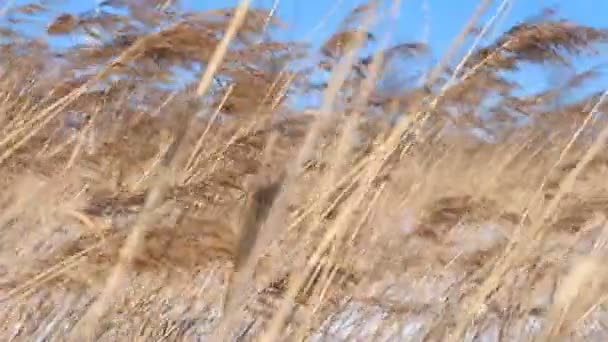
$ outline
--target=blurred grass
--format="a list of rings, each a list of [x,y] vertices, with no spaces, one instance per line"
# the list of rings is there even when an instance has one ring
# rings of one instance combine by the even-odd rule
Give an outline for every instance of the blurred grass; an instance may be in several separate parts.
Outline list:
[[[527,63],[568,65],[572,56],[584,57],[607,40],[606,30],[558,20],[549,12],[539,20],[518,24],[489,45],[477,44],[501,12],[484,24],[477,21],[488,8],[484,2],[454,42],[453,51],[461,49],[468,37],[478,38],[463,59],[454,62],[448,54],[421,85],[391,78],[428,54],[430,48],[419,42],[404,42],[363,55],[358,48],[379,38],[372,25],[385,18],[375,2],[352,10],[337,33],[323,45],[320,59],[302,67],[312,54],[304,43],[272,41],[272,33],[281,27],[278,19],[243,2],[238,9],[181,14],[177,4],[148,1],[145,6],[118,0],[106,5],[127,8],[127,15],[65,13],[48,25],[48,34],[86,36],[98,43],[57,51],[38,37],[26,37],[4,25],[0,67],[0,169],[2,173],[0,256],[1,335],[8,340],[164,340],[405,340],[506,340],[605,339],[606,276],[601,264],[605,249],[608,190],[604,182],[608,165],[603,152],[608,132],[604,125],[605,93],[599,92],[577,102],[555,104],[555,99],[597,75],[596,68],[574,76],[565,84],[540,94],[515,96],[520,87],[504,76]],[[290,96],[322,96],[321,107],[301,112],[290,106]],[[183,88],[170,87],[176,67],[190,70],[198,79]],[[33,18],[44,6],[13,7],[13,18]]]

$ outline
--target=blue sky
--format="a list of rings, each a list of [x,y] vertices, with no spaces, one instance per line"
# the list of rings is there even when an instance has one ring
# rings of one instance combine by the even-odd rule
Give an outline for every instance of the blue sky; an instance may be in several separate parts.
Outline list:
[[[394,39],[402,41],[426,41],[430,44],[435,59],[439,58],[472,15],[480,0],[401,0],[398,22],[392,28]],[[362,0],[279,0],[278,9],[278,16],[288,25],[288,29],[282,34],[285,38],[296,39],[306,39],[313,44],[321,42],[331,34],[348,11],[363,2]],[[506,15],[488,38],[493,39],[502,31],[517,23],[538,13],[542,8],[553,7],[557,9],[560,16],[582,24],[599,27],[608,27],[608,0],[564,0],[558,1],[536,0],[512,0]],[[99,0],[54,0],[63,4],[56,8],[55,12],[81,12],[94,8]],[[180,0],[185,7],[198,10],[203,9],[235,6],[239,0]],[[540,90],[552,82],[540,68],[531,68],[525,72],[526,86],[533,90]],[[270,8],[275,0],[252,0],[252,6]],[[501,1],[494,2],[484,19],[487,19],[495,13]],[[584,69],[591,64],[582,62],[577,64],[577,69]],[[13,0],[17,5],[31,2],[28,0]],[[604,53],[604,62],[608,62],[607,55]],[[0,0],[1,3],[12,0]],[[385,18],[382,22],[386,24],[388,22]],[[392,0],[382,0],[387,3]],[[595,58],[594,62],[601,61]]]
[[[448,45],[473,13],[480,0],[401,0],[399,23],[395,28],[394,35],[405,40],[421,40],[428,31],[429,42],[439,54]],[[300,38],[310,33],[323,18],[326,23],[310,37],[314,40],[323,39],[336,28],[339,22],[348,11],[365,1],[357,0],[278,0],[278,16],[290,26],[286,34],[292,38]],[[563,0],[559,1],[535,0],[512,0],[508,15],[500,27],[505,28],[535,14],[543,7],[556,7],[561,15],[576,22],[594,26],[608,26],[608,1],[600,0]],[[239,0],[180,0],[187,8],[203,9],[235,6]],[[81,12],[95,7],[99,0],[54,0],[63,5],[57,6],[57,11]],[[275,0],[251,0],[252,6],[270,8]],[[488,14],[493,13],[501,1],[495,1]],[[13,0],[17,5],[32,2],[29,0]],[[0,3],[12,1],[2,0]],[[382,0],[386,3],[392,0]]]

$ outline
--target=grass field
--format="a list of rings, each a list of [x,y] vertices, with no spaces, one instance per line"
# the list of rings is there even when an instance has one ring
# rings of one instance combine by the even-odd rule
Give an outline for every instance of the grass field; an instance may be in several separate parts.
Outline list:
[[[493,43],[479,44],[502,12],[481,23],[489,2],[483,1],[443,58],[415,82],[405,76],[416,61],[430,54],[430,47],[420,42],[403,42],[364,54],[360,48],[369,41],[382,41],[382,35],[371,31],[375,21],[391,18],[372,2],[350,11],[339,30],[316,52],[306,43],[272,40],[282,23],[267,10],[249,8],[247,0],[237,8],[184,14],[170,1],[146,1],[147,7],[131,1],[109,1],[105,12],[62,14],[40,28],[40,37],[14,28],[54,6],[53,0],[12,7],[0,24],[0,230],[0,336],[7,341],[124,340],[279,341],[505,341],[606,340],[608,336],[608,273],[602,262],[607,256],[608,216],[607,94],[601,90],[567,102],[567,95],[601,74],[602,65],[568,75],[563,82],[542,93],[520,95],[526,86],[509,76],[528,65],[550,68],[572,65],[573,59],[605,54],[608,30],[562,20],[552,11],[510,28]],[[85,37],[88,42],[56,50],[43,36]],[[321,98],[319,107],[300,110],[294,103],[299,97]],[[182,87],[174,84],[187,75],[195,76]]]

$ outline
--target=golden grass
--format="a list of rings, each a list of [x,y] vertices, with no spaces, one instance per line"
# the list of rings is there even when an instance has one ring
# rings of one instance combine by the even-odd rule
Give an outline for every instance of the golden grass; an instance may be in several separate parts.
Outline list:
[[[482,38],[505,12],[506,0],[482,27],[462,60],[452,60],[489,7],[489,2],[482,2],[440,63],[431,70],[423,85],[380,91],[375,86],[387,80],[391,62],[426,55],[430,48],[419,42],[403,42],[362,56],[359,48],[378,35],[370,33],[375,21],[387,20],[376,1],[353,9],[323,46],[320,59],[301,69],[290,64],[307,57],[306,44],[272,41],[272,32],[282,25],[271,10],[249,9],[247,0],[234,9],[181,14],[172,2],[151,2],[149,9],[125,2],[131,16],[60,14],[45,30],[52,35],[86,35],[104,44],[68,48],[58,57],[66,71],[52,80],[30,75],[45,70],[43,61],[54,53],[35,37],[0,44],[0,169],[2,173],[0,256],[0,336],[8,340],[261,340],[461,340],[479,335],[494,340],[602,339],[606,336],[604,321],[608,281],[600,261],[605,257],[608,209],[607,164],[603,154],[608,132],[601,115],[607,107],[605,91],[555,109],[553,102],[566,89],[556,88],[535,96],[514,96],[516,85],[503,76],[526,63],[569,63],[570,54],[582,55],[608,38],[605,30],[549,19],[518,24],[493,42],[482,47]],[[313,95],[318,88],[306,77],[313,71],[328,71],[319,110],[299,113],[288,106],[289,94]],[[171,82],[171,67],[191,68],[198,78],[183,88],[167,90],[160,86]],[[34,3],[14,9],[21,15],[35,15],[49,7]],[[596,74],[589,69],[567,81],[570,90]],[[489,95],[499,98],[485,117],[478,116]],[[496,140],[492,143],[471,134],[471,128],[482,129]],[[522,114],[532,121],[527,127],[512,124]],[[34,52],[28,59],[19,55],[18,49]],[[395,19],[398,1],[387,14]],[[80,111],[82,123],[70,122]]]

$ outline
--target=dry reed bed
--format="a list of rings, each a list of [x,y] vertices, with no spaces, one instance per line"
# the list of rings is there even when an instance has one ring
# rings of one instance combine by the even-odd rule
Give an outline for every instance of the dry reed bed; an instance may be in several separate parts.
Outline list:
[[[603,186],[608,164],[601,152],[607,138],[600,113],[605,107],[601,92],[555,109],[552,100],[597,74],[595,69],[571,76],[564,87],[531,96],[515,96],[519,85],[503,76],[527,63],[569,63],[568,55],[583,55],[608,38],[607,31],[545,17],[519,24],[485,47],[474,47],[458,65],[437,65],[421,87],[391,83],[394,65],[427,55],[430,49],[419,42],[406,42],[359,57],[357,47],[378,39],[367,28],[373,25],[374,1],[353,10],[321,49],[322,58],[311,67],[295,68],[307,55],[306,44],[272,41],[271,32],[282,24],[263,10],[246,10],[247,1],[235,9],[183,14],[170,1],[135,7],[129,0],[105,4],[129,10],[127,17],[111,12],[60,15],[46,28],[50,35],[85,35],[99,43],[54,52],[43,41],[6,29],[2,50],[0,101],[0,157],[3,180],[0,249],[0,300],[2,304],[2,335],[9,339],[180,339],[333,340],[370,339],[389,340],[534,339],[547,340],[558,337],[604,339],[606,277],[600,263],[605,252],[608,189]],[[288,94],[313,94],[321,89],[324,97],[319,110],[305,114],[288,110]],[[198,79],[177,91],[161,87],[174,81],[171,67],[192,68]],[[8,19],[11,24],[48,9],[37,4],[16,8]],[[459,36],[482,35],[489,26],[475,31],[475,16]],[[44,58],[57,60],[56,77],[38,77],[48,72]],[[471,127],[483,130],[497,141],[491,143],[471,135]],[[306,77],[312,72],[330,72],[321,84]],[[530,120],[527,128],[512,125],[523,116]],[[21,57],[22,51],[36,52],[29,58]],[[498,96],[488,108],[486,98]],[[483,1],[477,14],[488,9]]]
[[[316,327],[330,311],[334,326],[323,325],[327,337],[377,333],[385,337],[402,329],[401,334],[411,331],[413,322],[420,322],[419,333],[436,332],[457,321],[460,301],[480,280],[478,270],[492,267],[515,231],[523,210],[550,164],[531,163],[524,158],[506,166],[499,172],[490,165],[499,167],[510,154],[495,155],[494,147],[472,152],[457,141],[450,144],[450,152],[436,156],[412,155],[400,163],[399,171],[386,185],[387,191],[377,200],[376,209],[351,243],[334,256],[343,265],[339,281],[348,283],[325,295],[320,303],[328,311],[313,318]],[[116,211],[108,210],[103,214],[115,218],[108,220],[86,211],[90,204],[74,202],[80,172],[48,179],[32,178],[17,188],[5,210],[13,215],[2,220],[6,223],[3,238],[3,287],[10,296],[6,302],[6,334],[11,335],[21,325],[19,336],[55,334],[56,338],[64,336],[103,287],[108,274],[117,261],[119,250],[135,214],[142,203],[135,203],[132,208],[116,199]],[[141,330],[152,336],[168,334],[167,338],[207,336],[220,319],[221,305],[235,247],[232,227],[221,219],[228,216],[220,211],[179,218],[184,203],[174,199],[160,209],[162,217],[149,229],[144,249],[135,262],[128,289],[121,290],[100,336],[111,340],[121,336],[137,337]],[[531,319],[541,320],[555,306],[555,282],[568,282],[570,268],[578,266],[578,258],[594,254],[594,244],[603,239],[607,192],[601,185],[605,175],[600,164],[587,175],[565,201],[540,249],[536,250],[504,279],[501,287],[488,303],[484,329],[500,320],[505,334],[515,334],[518,324]],[[260,299],[282,288],[276,276],[296,265],[299,250],[314,248],[317,237],[311,232],[301,231],[283,239],[281,258],[269,258],[256,275]],[[251,308],[271,315],[272,311],[263,298]],[[41,205],[24,206],[18,198],[30,194]],[[376,315],[389,315],[390,321],[375,322]],[[599,292],[605,287],[597,269],[593,280],[601,282]],[[523,226],[529,226],[537,218],[533,212]],[[83,217],[74,217],[73,212],[83,208]],[[360,322],[343,315],[360,315]],[[317,299],[313,293],[309,303],[313,307]],[[371,331],[375,324],[381,326],[377,332]],[[44,332],[41,326],[49,326],[50,332]],[[233,203],[224,206],[235,211]],[[52,328],[61,321],[62,328]],[[44,298],[45,305],[35,303]],[[245,327],[250,320],[243,318]]]

